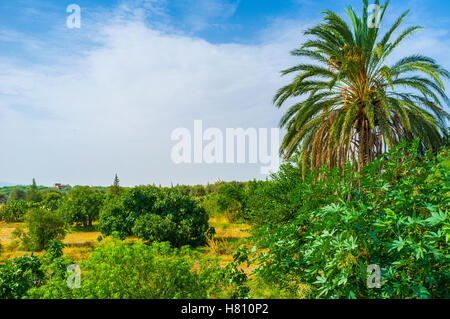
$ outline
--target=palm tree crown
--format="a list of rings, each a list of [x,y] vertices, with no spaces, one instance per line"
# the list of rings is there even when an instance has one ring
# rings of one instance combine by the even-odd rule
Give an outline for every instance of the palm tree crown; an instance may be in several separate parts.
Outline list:
[[[422,28],[418,26],[411,26],[402,32],[392,41],[393,35],[409,11],[401,15],[383,37],[378,37],[379,29],[368,24],[368,1],[364,0],[362,20],[350,6],[346,9],[351,22],[352,28],[336,14],[330,11],[325,12],[324,22],[306,31],[305,35],[311,37],[298,49],[291,52],[294,56],[311,58],[315,63],[297,65],[282,72],[283,75],[295,73],[295,77],[292,82],[278,91],[274,98],[275,105],[280,108],[288,98],[304,96],[302,100],[290,107],[280,121],[280,127],[287,129],[280,151],[287,160],[297,151],[303,161],[304,169],[309,155],[311,160],[311,168],[316,169],[325,163],[329,168],[337,166],[342,168],[348,161],[352,161],[357,170],[403,139],[420,138],[422,147],[426,149],[436,149],[443,143],[446,126],[449,115],[444,110],[443,104],[449,104],[442,79],[450,77],[449,72],[445,70],[432,59],[418,54],[408,56],[389,66],[385,64],[385,60],[403,40]],[[381,7],[379,22],[384,17],[389,1]]]

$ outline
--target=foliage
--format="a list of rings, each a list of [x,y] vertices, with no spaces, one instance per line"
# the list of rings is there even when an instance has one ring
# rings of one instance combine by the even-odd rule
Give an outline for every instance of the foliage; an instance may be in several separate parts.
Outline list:
[[[18,187],[14,187],[11,191],[9,195],[8,201],[14,201],[21,200],[25,200],[26,196],[26,192],[22,189]]]
[[[114,180],[112,185],[110,186],[108,190],[110,194],[111,194],[114,196],[118,196],[122,193],[122,189],[120,186],[120,181],[116,173],[114,179]]]
[[[32,184],[29,190],[26,194],[26,200],[30,202],[39,202],[42,200],[42,196],[40,192],[37,187],[35,179],[33,177]]]
[[[6,261],[5,265],[0,265],[0,299],[21,299],[31,287],[38,286],[44,278],[44,273],[40,270],[41,264],[38,258],[34,256],[20,256],[11,261]]]
[[[404,138],[409,140],[420,136],[421,149],[436,150],[446,142],[444,134],[449,116],[443,107],[450,102],[446,95],[443,80],[450,78],[450,74],[431,58],[416,54],[404,57],[394,64],[388,65],[386,61],[403,41],[422,28],[418,26],[411,26],[400,32],[395,39],[391,39],[409,12],[403,13],[381,38],[379,34],[380,28],[368,26],[368,0],[363,0],[363,17],[358,17],[351,6],[346,9],[351,23],[351,27],[335,13],[330,11],[325,12],[324,22],[304,31],[308,39],[299,49],[292,51],[292,55],[301,58],[309,58],[315,63],[302,63],[283,71],[283,75],[297,73],[291,83],[280,89],[274,98],[275,106],[280,107],[290,98],[303,99],[289,108],[279,123],[287,132],[280,147],[287,158],[298,151],[306,166],[308,156],[313,170],[319,169],[324,164],[329,168],[337,166],[344,170],[347,161],[352,161],[354,169],[358,170]],[[388,5],[387,0],[380,13],[380,21],[382,21]]]
[[[45,285],[48,287],[51,283],[65,279],[67,275],[67,266],[73,263],[67,257],[63,257],[62,251],[63,245],[60,241],[52,241],[48,244],[46,253],[42,257],[30,256],[25,256],[17,257],[11,261],[7,261],[5,265],[0,265],[0,299],[17,299],[29,297],[32,292],[38,290],[40,286]]]
[[[125,239],[126,236],[132,235],[132,229],[137,218],[150,210],[154,206],[159,190],[153,186],[143,187],[145,186],[139,186],[128,190],[119,197],[108,197],[103,206],[100,216],[100,229],[103,235],[108,236],[115,232],[117,232],[120,238]]]
[[[56,212],[41,208],[34,208],[29,210],[25,217],[25,226],[27,231],[17,229],[14,234],[23,241],[22,242],[25,248],[34,251],[41,251],[46,248],[47,244],[56,239],[63,239],[66,232],[65,227],[66,225],[63,216]]]
[[[37,207],[35,204],[21,200],[10,201],[5,205],[0,207],[0,221],[4,221],[10,223],[23,221],[24,216],[29,209],[33,207]]]
[[[316,201],[324,201],[317,195],[322,195],[326,198],[326,194],[322,194],[322,189],[319,188],[324,185],[312,183],[312,179],[307,179],[304,184],[299,185],[309,185],[313,188],[305,187],[297,192],[296,187],[301,179],[301,173],[298,168],[290,164],[284,164],[278,173],[272,176],[272,181],[251,181],[248,186],[247,203],[249,222],[257,228],[263,228],[272,229],[280,224],[292,220],[300,203],[314,207]],[[309,198],[304,202],[303,198]],[[317,187],[317,194],[314,187]]]
[[[41,207],[49,209],[55,211],[58,209],[61,204],[63,198],[61,193],[59,192],[47,192],[42,195]]]
[[[230,182],[232,183],[227,183],[222,186],[219,191],[216,199],[219,212],[225,215],[230,222],[245,218],[246,204],[246,193],[244,188],[244,184],[236,182]]]
[[[92,222],[98,219],[103,202],[103,195],[95,189],[85,186],[79,186],[74,188],[65,196],[60,208],[61,212],[66,216],[67,220],[71,223],[78,223],[86,227],[92,226]]]
[[[201,197],[206,195],[205,187],[202,185],[196,185],[191,187],[189,195],[191,197]]]
[[[292,170],[297,170],[289,179],[295,186],[283,203],[276,199],[272,205],[285,212],[283,221],[276,217],[276,223],[265,226],[260,224],[258,235],[259,239],[258,248],[266,250],[255,259],[259,263],[256,273],[259,277],[282,288],[299,279],[311,286],[310,297],[318,298],[449,298],[449,283],[448,245],[450,238],[450,221],[448,213],[450,198],[450,172],[441,164],[449,157],[448,150],[442,151],[438,156],[428,153],[423,157],[418,157],[419,140],[409,147],[403,142],[390,152],[364,168],[359,177],[349,165],[344,172],[336,170],[310,173],[308,182],[303,182],[297,178],[301,168],[282,168],[281,176]],[[381,267],[381,289],[370,289],[367,285],[367,267],[373,263]],[[274,184],[280,184],[280,176],[276,176]],[[268,193],[276,186],[269,186]],[[316,180],[317,173],[322,177]]]
[[[109,240],[101,242],[91,255],[88,260],[81,263],[80,267],[83,271],[81,288],[69,290],[66,286],[64,280],[54,280],[30,292],[30,297],[37,298],[128,299],[165,299],[192,298],[196,299],[230,297],[235,293],[236,287],[230,278],[226,276],[228,270],[218,267],[217,260],[202,256],[186,247],[179,249],[172,249],[168,243],[154,243],[148,246],[138,242],[133,244],[117,240]]]
[[[191,189],[192,187],[188,185],[177,185],[172,187],[169,189],[175,190],[182,194],[184,196],[188,196],[190,195]]]
[[[220,215],[222,215],[219,210],[217,202],[217,194],[207,194],[206,196],[202,197],[199,201],[200,205],[204,208],[210,218],[212,217],[216,217]]]
[[[177,247],[185,245],[190,245],[197,246],[205,243],[205,234],[208,230],[208,217],[205,211],[193,200],[188,197],[181,195],[178,191],[172,190],[161,190],[155,187],[136,187],[128,191],[119,198],[111,199],[106,202],[101,214],[100,221],[100,228],[103,234],[107,236],[116,231],[122,239],[129,235],[133,234],[147,241],[168,241],[173,245]]]

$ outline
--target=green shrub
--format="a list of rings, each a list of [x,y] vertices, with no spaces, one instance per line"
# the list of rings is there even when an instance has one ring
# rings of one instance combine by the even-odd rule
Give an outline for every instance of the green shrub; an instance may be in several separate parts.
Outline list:
[[[217,202],[217,194],[208,194],[200,199],[199,201],[200,205],[204,208],[210,218],[212,217],[216,217],[220,215],[221,215]]]
[[[44,274],[40,268],[41,264],[38,258],[34,256],[20,256],[22,257],[17,257],[11,261],[6,261],[5,265],[0,265],[0,299],[19,299],[23,297],[30,288],[39,286],[44,278]]]
[[[46,286],[45,292],[47,296],[51,296],[52,289],[48,288],[57,282],[59,287],[62,287],[62,282],[67,276],[67,266],[73,263],[68,258],[62,256],[62,252],[63,244],[58,241],[52,241],[48,244],[46,253],[42,257],[30,256],[20,256],[10,261],[6,261],[5,265],[0,265],[0,299],[12,299],[29,298],[33,291],[40,291],[39,288],[44,285]]]
[[[443,151],[437,157],[430,153],[422,157],[417,156],[418,142],[408,148],[402,142],[397,148],[364,168],[360,175],[352,173],[351,166],[344,172],[321,170],[319,179],[312,173],[305,182],[298,179],[299,169],[295,167],[284,167],[271,186],[266,186],[266,191],[287,185],[293,185],[282,201],[274,194],[266,200],[275,200],[268,205],[279,209],[282,217],[270,215],[278,224],[269,221],[269,226],[260,226],[258,247],[266,251],[257,258],[259,265],[255,273],[260,277],[285,289],[293,280],[310,285],[310,297],[317,298],[449,298],[449,281],[448,244],[450,237],[449,209],[450,173],[442,164],[448,157],[448,151]],[[381,288],[368,288],[367,283],[367,267],[372,264],[381,266]],[[265,208],[254,214],[260,217]]]
[[[207,258],[185,247],[181,249],[172,249],[168,243],[154,243],[149,246],[139,243],[132,244],[117,240],[109,240],[101,242],[88,259],[79,263],[83,273],[81,280],[81,287],[70,290],[62,279],[54,280],[36,289],[30,290],[29,298],[73,298],[90,299],[94,298],[103,299],[136,299],[221,298],[232,297],[237,292],[237,287],[233,282],[233,278],[228,276],[231,271],[227,268],[219,268],[216,259]]]
[[[22,221],[26,213],[29,209],[33,207],[37,207],[37,204],[32,203],[21,200],[11,200],[5,205],[0,207],[0,221],[10,222],[9,223]]]
[[[245,213],[246,211],[246,199],[245,184],[236,182],[230,182],[222,185],[219,190],[217,197],[216,196],[218,210],[221,214],[225,215],[230,222],[233,222],[246,219]]]
[[[25,218],[25,226],[27,231],[16,230],[15,235],[21,239],[24,247],[27,249],[34,251],[41,251],[46,248],[47,244],[56,239],[63,239],[65,234],[65,227],[66,225],[63,216],[56,212],[41,208],[34,208],[29,210]]]

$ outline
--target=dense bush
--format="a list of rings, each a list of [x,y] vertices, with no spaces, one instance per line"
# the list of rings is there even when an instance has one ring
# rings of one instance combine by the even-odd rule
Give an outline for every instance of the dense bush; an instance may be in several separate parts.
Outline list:
[[[66,226],[63,216],[56,212],[41,208],[34,208],[29,210],[25,217],[25,226],[27,230],[25,231],[18,229],[15,231],[15,235],[22,240],[24,248],[34,251],[41,251],[46,248],[47,244],[56,239],[63,239],[66,232],[65,228]]]
[[[217,204],[218,209],[220,213],[225,215],[230,222],[234,222],[239,220],[246,219],[246,201],[247,199],[245,189],[245,183],[231,182],[222,185],[219,190],[216,198]]]
[[[105,204],[102,211],[100,219],[100,228],[103,234],[107,236],[116,231],[122,239],[129,235],[133,234],[147,241],[168,241],[173,245],[177,247],[188,245],[196,246],[204,244],[209,227],[207,214],[194,200],[182,195],[177,190],[161,190],[155,187],[144,187],[140,186],[129,190],[118,198],[111,198]]]
[[[38,258],[33,256],[20,256],[22,257],[17,257],[11,261],[6,261],[5,265],[0,265],[0,299],[19,299],[23,297],[30,288],[39,286],[44,278],[44,274],[41,269],[41,264]]]
[[[450,173],[441,163],[448,160],[448,151],[444,151],[437,157],[430,153],[422,157],[417,156],[418,142],[408,149],[404,143],[365,168],[360,174],[353,173],[350,167],[344,172],[322,170],[319,179],[312,172],[305,182],[299,180],[300,169],[292,166],[284,166],[273,182],[260,185],[256,188],[258,194],[265,194],[265,204],[253,205],[255,222],[259,227],[259,248],[266,250],[256,259],[259,264],[255,274],[267,281],[282,287],[292,286],[293,282],[310,284],[310,298],[449,298],[449,285],[448,243],[450,239],[449,207]],[[368,288],[367,283],[367,267],[372,264],[381,266],[381,288]],[[267,224],[262,224],[263,216],[266,216]],[[286,187],[287,192],[275,192]]]
[[[217,202],[217,194],[208,194],[200,199],[199,201],[200,205],[204,208],[207,213],[209,217],[215,217],[220,216],[222,215],[219,209]]]
[[[33,203],[28,202],[21,200],[14,200],[7,203],[7,204],[0,207],[0,221],[10,222],[9,223],[22,221],[26,213],[29,209],[33,207],[37,207],[37,205]]]
[[[67,257],[63,257],[62,251],[63,245],[60,241],[52,241],[48,244],[46,253],[42,257],[30,256],[22,256],[6,262],[4,266],[0,265],[0,299],[18,299],[27,297],[33,291],[43,285],[49,286],[53,282],[60,282],[67,277],[67,266],[73,263]]]
[[[240,288],[234,283],[236,276],[236,269],[222,268],[218,266],[217,260],[205,257],[185,247],[181,249],[172,249],[168,243],[154,243],[149,246],[139,243],[132,244],[117,240],[109,240],[103,242],[96,248],[87,261],[80,262],[80,267],[83,272],[81,288],[69,290],[64,279],[54,279],[42,286],[29,292],[29,298],[73,298],[128,299],[151,299],[208,298],[233,297]]]

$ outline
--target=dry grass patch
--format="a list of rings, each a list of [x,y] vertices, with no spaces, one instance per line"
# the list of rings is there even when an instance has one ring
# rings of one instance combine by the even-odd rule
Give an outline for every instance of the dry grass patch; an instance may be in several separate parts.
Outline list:
[[[248,245],[246,238],[250,236],[249,229],[250,231],[250,225],[243,223],[230,223],[226,217],[214,217],[209,220],[210,226],[214,227],[216,232],[213,238],[208,240],[207,246],[204,253],[216,255],[220,258],[219,266],[225,266],[233,261],[233,256],[237,248],[238,248],[242,245]],[[247,268],[243,270],[247,272]]]
[[[63,250],[64,255],[66,255],[75,262],[82,260],[86,260],[94,249],[98,243],[98,237],[101,236],[101,233],[97,231],[93,231],[91,232],[74,232],[66,234],[63,242],[65,246]]]
[[[209,220],[210,225],[215,228],[216,232],[215,238],[225,240],[232,239],[249,237],[250,235],[249,231],[251,227],[247,224],[243,223],[237,224],[231,223],[224,217],[216,217]]]
[[[102,235],[101,234],[100,232],[75,232],[71,233],[67,233],[63,241],[64,244],[70,246],[82,246],[88,243],[96,243],[98,237]]]
[[[12,233],[13,233],[16,228],[18,228],[23,227],[23,223],[10,223],[0,222],[0,243],[4,244],[8,244],[14,241],[15,239]]]

